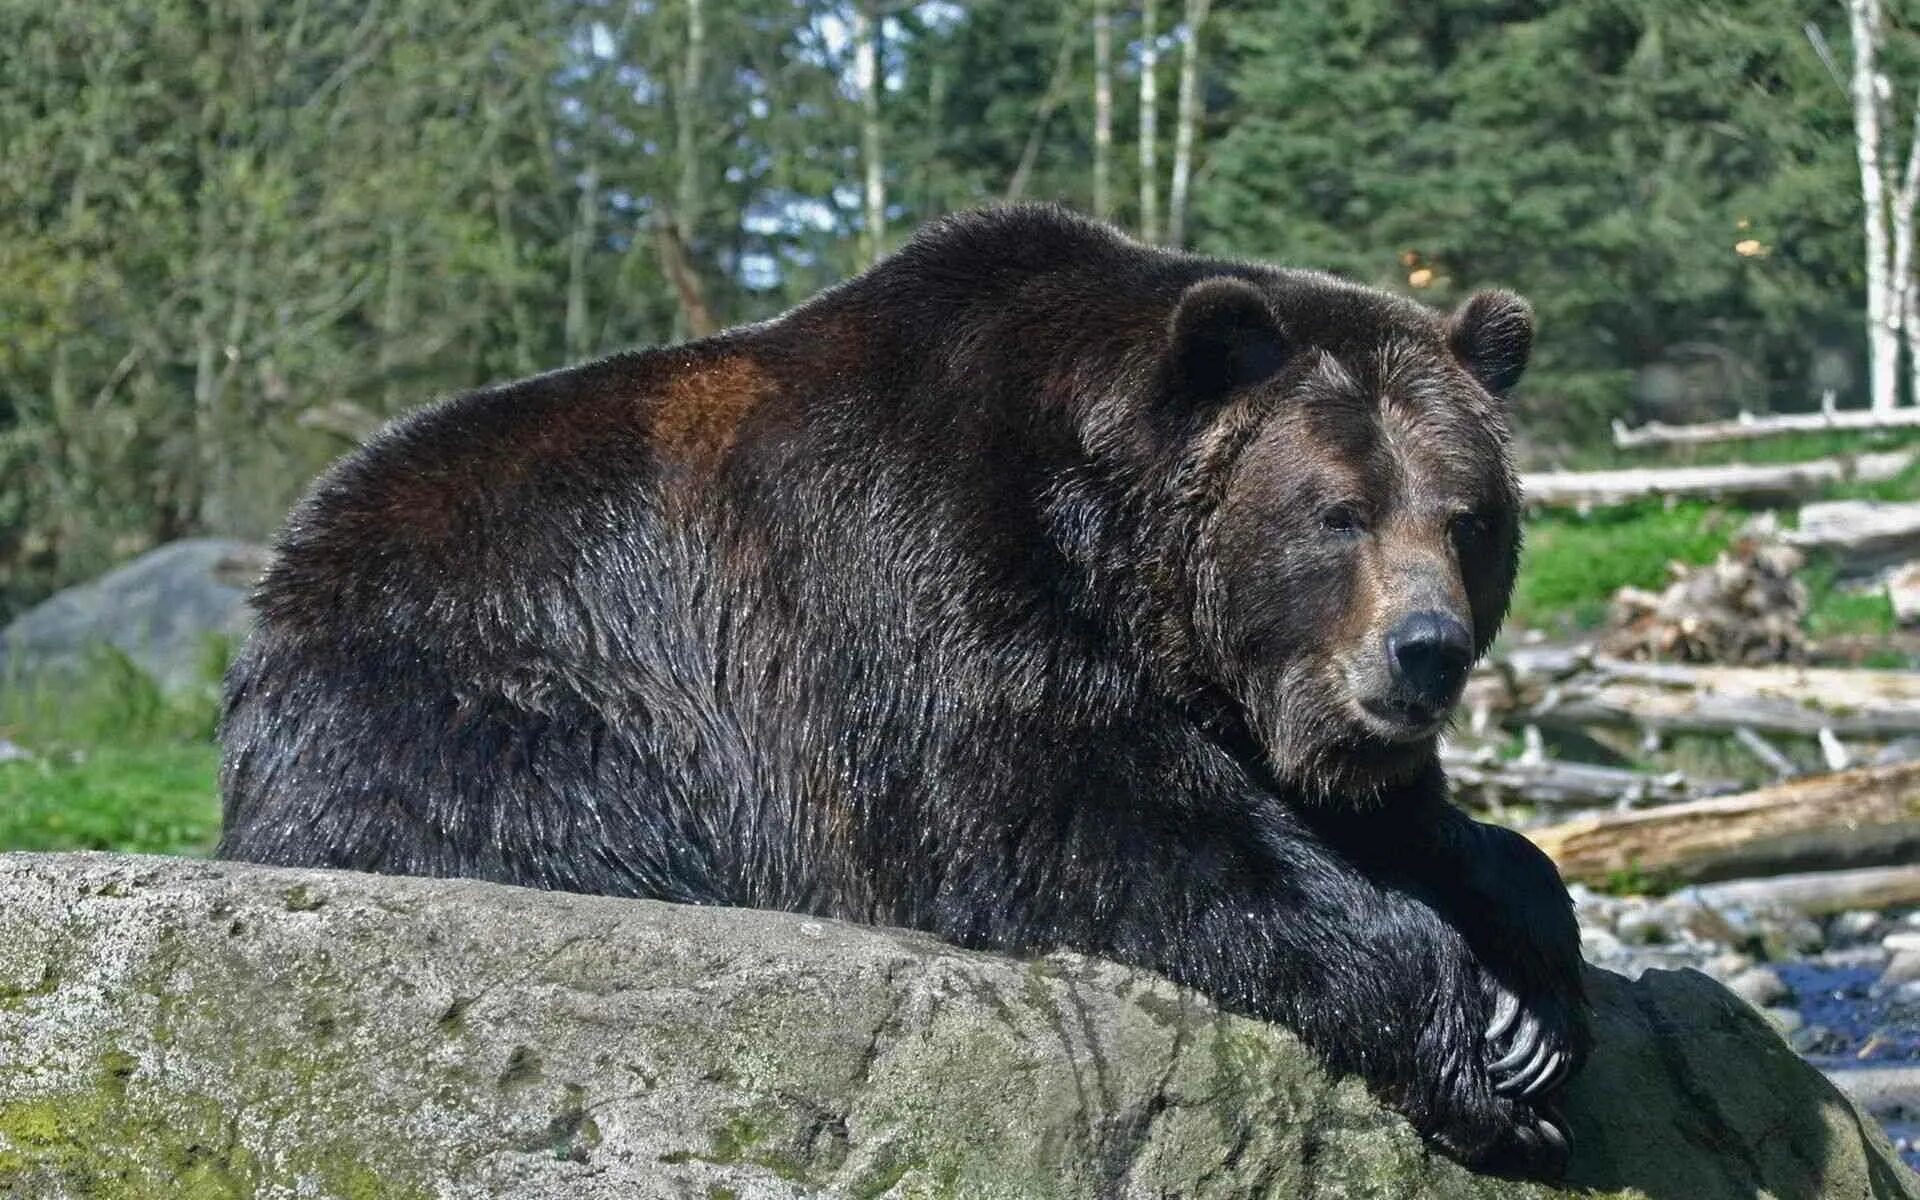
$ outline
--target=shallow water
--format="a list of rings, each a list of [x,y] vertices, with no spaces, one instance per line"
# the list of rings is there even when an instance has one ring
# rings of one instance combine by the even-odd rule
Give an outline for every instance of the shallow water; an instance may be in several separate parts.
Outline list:
[[[1834,966],[1815,962],[1779,963],[1774,968],[1795,995],[1795,1006],[1806,1022],[1791,1038],[1796,1048],[1812,1063],[1830,1074],[1852,1069],[1920,1064],[1920,1002],[1899,999],[1897,993],[1875,995],[1874,986],[1882,970],[1881,964]],[[1904,1109],[1876,1114],[1908,1164],[1920,1171],[1920,1111]]]

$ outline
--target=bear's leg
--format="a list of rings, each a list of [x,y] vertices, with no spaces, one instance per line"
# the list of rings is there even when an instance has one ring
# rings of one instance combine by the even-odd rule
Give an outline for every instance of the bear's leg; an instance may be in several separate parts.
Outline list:
[[[1138,894],[1139,914],[1110,953],[1148,965],[1203,992],[1227,1008],[1278,1021],[1290,1027],[1333,1068],[1359,1074],[1448,1152],[1477,1168],[1540,1178],[1557,1177],[1566,1168],[1566,1134],[1551,1110],[1502,1083],[1527,1062],[1510,1063],[1514,1019],[1521,999],[1477,958],[1467,938],[1415,887],[1375,878],[1301,827],[1269,831],[1254,863],[1215,846],[1193,855],[1211,869],[1176,871],[1160,878],[1188,881],[1183,894]]]
[[[1579,932],[1571,901],[1554,865],[1537,847],[1510,829],[1474,821],[1436,794],[1420,799],[1410,798],[1393,813],[1397,835],[1388,842],[1350,820],[1345,830],[1328,830],[1332,841],[1377,879],[1400,880],[1429,903],[1466,938],[1476,958],[1487,967],[1500,1000],[1490,1034],[1501,1053],[1493,1066],[1501,1093],[1535,1099],[1548,1096],[1583,1063],[1589,1049]]]

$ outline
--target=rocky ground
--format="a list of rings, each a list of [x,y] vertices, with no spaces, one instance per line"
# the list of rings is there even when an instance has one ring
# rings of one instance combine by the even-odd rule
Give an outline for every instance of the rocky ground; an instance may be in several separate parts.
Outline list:
[[[1822,920],[1784,911],[1708,907],[1688,888],[1662,898],[1612,897],[1576,885],[1573,891],[1582,926],[1584,952],[1589,962],[1635,977],[1648,968],[1695,968],[1719,980],[1765,1014],[1797,1050],[1884,1122],[1904,1160],[1920,1169],[1920,909],[1845,912]]]

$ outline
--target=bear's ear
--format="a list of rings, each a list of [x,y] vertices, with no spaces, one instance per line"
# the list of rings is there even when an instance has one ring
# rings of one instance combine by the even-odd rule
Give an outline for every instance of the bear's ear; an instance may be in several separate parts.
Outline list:
[[[1173,368],[1188,393],[1204,398],[1216,398],[1233,388],[1256,383],[1280,371],[1287,354],[1286,339],[1265,297],[1245,280],[1224,276],[1206,279],[1189,287],[1180,297],[1171,321],[1171,351]]]
[[[1528,363],[1533,339],[1533,311],[1525,299],[1504,290],[1482,290],[1469,297],[1449,318],[1447,328],[1449,345],[1459,362],[1494,395],[1504,395],[1516,384]]]

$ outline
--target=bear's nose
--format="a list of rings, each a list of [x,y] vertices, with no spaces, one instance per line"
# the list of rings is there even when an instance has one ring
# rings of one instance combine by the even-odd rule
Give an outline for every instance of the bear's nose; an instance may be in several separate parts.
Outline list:
[[[1386,635],[1387,654],[1395,681],[1414,699],[1436,710],[1451,705],[1464,681],[1473,656],[1472,637],[1462,621],[1441,611],[1420,611],[1405,618]]]

